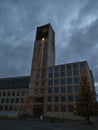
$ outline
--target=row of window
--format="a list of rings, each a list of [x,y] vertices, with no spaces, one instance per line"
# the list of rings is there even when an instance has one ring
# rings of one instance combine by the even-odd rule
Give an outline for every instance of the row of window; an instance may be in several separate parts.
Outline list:
[[[85,68],[85,63],[83,62],[80,63],[77,63],[64,65],[59,66],[51,67],[48,68],[48,72],[52,72],[55,71],[55,72],[60,70],[61,71],[65,71],[65,66],[67,70],[71,70],[72,68],[75,69],[82,68],[80,69]]]
[[[13,97],[12,99],[6,98],[7,99],[2,98],[1,100],[0,98],[0,103],[25,103],[25,99],[23,98],[19,99],[19,98],[14,99]]]
[[[75,102],[79,102],[79,95],[71,96],[72,95],[68,96],[53,96],[55,97],[50,96],[47,98],[47,102],[54,102],[52,101],[57,102],[66,102],[66,101],[70,102],[74,102],[75,99]]]
[[[63,105],[57,105],[55,104],[53,108],[52,105],[48,105],[47,107],[47,111],[50,112],[73,112],[74,110],[74,109],[73,105],[67,105],[69,106]]]
[[[67,85],[65,84],[69,85],[75,83],[73,84],[78,84],[79,82],[79,78],[77,77],[74,78],[70,78],[64,79],[65,78],[61,79],[49,80],[48,81],[48,86],[57,85]],[[46,81],[44,79],[43,81],[39,82],[41,81],[36,81],[35,84],[35,86],[46,86]]]
[[[26,91],[12,91],[14,92],[8,91],[9,92],[5,91],[2,91],[4,92],[0,92],[0,96],[25,96],[29,93]]]
[[[21,105],[20,106],[14,105],[4,105],[6,106],[0,105],[0,111],[26,111],[26,110],[25,106]]]
[[[79,86],[73,86],[75,87],[71,86],[66,87],[68,88],[64,87],[54,87],[56,88],[49,87],[47,91],[47,92],[51,94],[52,93],[78,93],[79,91]],[[35,89],[35,94],[45,94],[45,89]]]

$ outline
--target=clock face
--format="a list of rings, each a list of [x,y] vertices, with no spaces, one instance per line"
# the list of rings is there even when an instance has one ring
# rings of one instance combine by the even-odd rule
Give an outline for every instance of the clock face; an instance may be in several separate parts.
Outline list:
[[[41,39],[42,43],[45,43],[45,38],[44,37]]]
[[[44,41],[41,39],[45,38],[45,40],[48,36],[48,32],[49,28],[47,26],[45,27],[39,28],[37,31],[37,35],[36,40],[41,40]]]

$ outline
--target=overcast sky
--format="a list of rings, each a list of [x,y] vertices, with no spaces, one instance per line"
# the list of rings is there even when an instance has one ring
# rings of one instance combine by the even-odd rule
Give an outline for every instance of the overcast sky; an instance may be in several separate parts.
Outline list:
[[[33,46],[35,38],[36,27],[44,24],[51,23],[56,35],[56,64],[58,64],[74,62],[85,60],[87,60],[90,67],[93,72],[94,77],[95,85],[98,86],[98,0],[0,0],[0,77],[17,76],[30,75],[33,50]]]

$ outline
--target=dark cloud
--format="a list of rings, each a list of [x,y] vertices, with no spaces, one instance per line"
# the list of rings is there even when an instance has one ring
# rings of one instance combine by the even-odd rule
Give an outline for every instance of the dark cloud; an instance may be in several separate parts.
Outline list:
[[[0,77],[14,76],[19,75],[26,75],[30,74],[31,66],[31,62],[33,50],[33,45],[35,36],[36,28],[37,26],[48,23],[50,22],[52,25],[56,33],[56,64],[66,63],[71,62],[83,60],[87,60],[91,69],[92,69],[94,76],[95,82],[97,85],[98,81],[98,59],[97,57],[98,43],[98,1],[96,0],[72,0],[74,1],[65,0],[59,1],[61,0],[0,0]]]

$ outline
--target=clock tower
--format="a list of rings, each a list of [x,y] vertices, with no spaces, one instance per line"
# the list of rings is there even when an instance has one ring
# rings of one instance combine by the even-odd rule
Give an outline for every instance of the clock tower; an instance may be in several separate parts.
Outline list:
[[[55,64],[55,33],[50,23],[42,26],[37,27],[36,31],[36,35],[35,39],[33,55],[31,70],[30,84],[29,87],[29,95],[33,97],[33,106],[34,108],[34,104],[36,99],[35,97],[37,92],[36,89],[37,87],[35,86],[39,86],[36,84],[38,83],[40,88],[41,84],[41,82],[43,82],[45,77],[46,80],[47,76],[47,67],[52,66],[56,65]],[[42,97],[42,99],[40,98],[39,100],[43,100],[42,102],[44,102],[44,97]],[[38,111],[40,111],[39,109]]]

